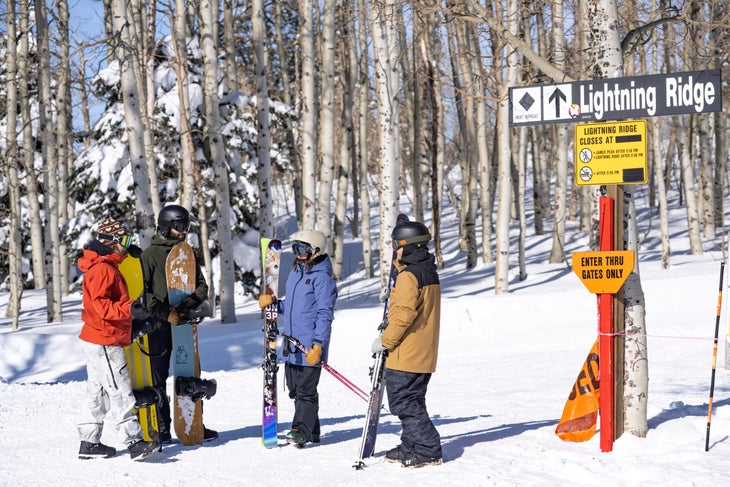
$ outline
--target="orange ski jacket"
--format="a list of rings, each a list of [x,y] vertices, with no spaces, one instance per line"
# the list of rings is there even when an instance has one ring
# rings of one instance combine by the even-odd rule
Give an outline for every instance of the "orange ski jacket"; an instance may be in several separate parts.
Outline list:
[[[83,324],[79,337],[85,341],[100,345],[128,346],[131,342],[131,334],[132,320],[131,307],[132,301],[129,296],[127,284],[117,266],[127,257],[114,253],[102,256],[91,250],[85,249],[83,256],[79,258],[77,263],[80,270],[85,273],[83,280],[82,309],[82,317]]]

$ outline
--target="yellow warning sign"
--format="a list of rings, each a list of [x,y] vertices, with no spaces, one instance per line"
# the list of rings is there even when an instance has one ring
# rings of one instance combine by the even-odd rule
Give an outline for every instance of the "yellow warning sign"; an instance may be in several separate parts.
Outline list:
[[[591,294],[616,294],[634,267],[634,251],[601,251],[599,252],[573,252],[572,257],[572,268]]]
[[[638,184],[647,182],[647,151],[646,120],[641,120],[582,124],[575,124],[575,181],[577,185]]]

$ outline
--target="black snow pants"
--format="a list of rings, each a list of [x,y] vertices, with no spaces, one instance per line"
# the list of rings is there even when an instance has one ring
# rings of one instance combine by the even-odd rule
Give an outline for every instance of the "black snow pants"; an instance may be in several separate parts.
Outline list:
[[[431,374],[425,373],[413,373],[390,369],[387,369],[385,375],[386,388],[390,412],[399,417],[403,428],[401,436],[401,449],[406,453],[413,451],[423,456],[435,458],[442,458],[440,436],[430,418],[426,408],[425,397]]]
[[[292,423],[292,429],[296,429],[303,434],[304,438],[311,439],[312,435],[316,436],[320,436],[319,403],[319,398],[317,388],[321,373],[321,368],[295,365],[286,362],[285,367],[286,384],[289,391],[289,397],[295,400],[295,411]]]

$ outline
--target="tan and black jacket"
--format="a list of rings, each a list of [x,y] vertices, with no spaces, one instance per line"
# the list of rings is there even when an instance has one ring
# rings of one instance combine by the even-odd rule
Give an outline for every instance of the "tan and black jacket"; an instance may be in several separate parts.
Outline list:
[[[386,368],[415,373],[433,373],[436,369],[439,342],[441,293],[439,277],[436,270],[435,259],[425,246],[413,252],[395,263],[399,273],[390,295],[390,305],[388,313],[388,325],[381,337],[382,344],[389,350],[386,362]]]

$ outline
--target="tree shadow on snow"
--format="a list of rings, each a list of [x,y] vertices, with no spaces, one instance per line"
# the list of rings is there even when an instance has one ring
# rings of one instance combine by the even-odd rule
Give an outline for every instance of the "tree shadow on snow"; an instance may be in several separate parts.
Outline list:
[[[683,418],[689,416],[707,416],[708,412],[708,404],[696,405],[687,405],[680,401],[676,401],[671,403],[669,408],[663,410],[658,414],[648,420],[648,425],[649,429],[655,429],[661,424],[673,420]],[[713,402],[713,411],[718,407],[730,405],[730,397],[722,400]]]
[[[447,436],[442,436],[442,443],[445,454],[444,456],[451,460],[461,457],[463,455],[466,448],[484,442],[492,442],[509,437],[517,436],[527,431],[539,429],[544,427],[556,425],[558,420],[550,420],[534,421],[510,424],[504,424],[490,428]],[[437,427],[442,424],[440,420],[434,420],[434,423]],[[465,420],[475,419],[477,418],[462,418]]]

